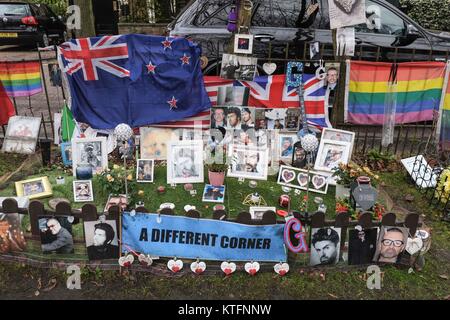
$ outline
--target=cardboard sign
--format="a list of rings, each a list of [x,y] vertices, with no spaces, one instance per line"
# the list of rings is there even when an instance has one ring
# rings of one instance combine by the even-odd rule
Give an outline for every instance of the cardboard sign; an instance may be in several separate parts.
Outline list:
[[[377,198],[378,193],[376,189],[370,185],[366,184],[365,184],[357,186],[353,191],[352,194],[354,198],[356,203],[365,211],[369,210],[371,208],[375,205]]]

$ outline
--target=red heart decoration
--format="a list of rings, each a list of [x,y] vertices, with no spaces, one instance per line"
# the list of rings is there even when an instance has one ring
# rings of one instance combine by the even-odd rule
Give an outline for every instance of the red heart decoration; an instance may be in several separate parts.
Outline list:
[[[177,272],[181,269],[177,266],[173,266],[172,269],[172,271],[176,273]]]
[[[197,268],[196,270],[195,268],[195,273],[198,274],[204,273],[202,272],[205,271],[201,268]]]
[[[228,268],[227,267],[224,271],[225,274],[228,275],[229,275],[233,272],[232,269]]]
[[[255,269],[250,269],[249,272],[250,275],[254,276],[257,272],[257,270]]]
[[[128,261],[124,263],[124,267],[126,267],[127,268],[131,266],[131,262]]]
[[[287,273],[286,270],[280,270],[279,273],[280,276],[283,276]]]

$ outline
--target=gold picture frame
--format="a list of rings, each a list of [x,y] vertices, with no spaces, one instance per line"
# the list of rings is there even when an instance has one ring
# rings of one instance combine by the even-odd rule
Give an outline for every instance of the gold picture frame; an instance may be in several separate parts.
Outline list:
[[[42,177],[25,180],[15,182],[15,186],[17,195],[19,197],[23,196],[27,197],[31,200],[32,199],[38,199],[48,197],[53,195],[52,191],[52,187],[50,182],[47,176]]]

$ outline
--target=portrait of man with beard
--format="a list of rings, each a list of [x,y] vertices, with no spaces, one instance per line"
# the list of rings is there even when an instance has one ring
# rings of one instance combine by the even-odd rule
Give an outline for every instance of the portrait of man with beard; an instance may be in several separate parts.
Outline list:
[[[328,227],[328,228],[312,229],[311,252],[311,259],[310,263],[312,266],[319,265],[328,265],[337,263],[339,260],[340,239],[340,235],[341,229],[337,228]]]

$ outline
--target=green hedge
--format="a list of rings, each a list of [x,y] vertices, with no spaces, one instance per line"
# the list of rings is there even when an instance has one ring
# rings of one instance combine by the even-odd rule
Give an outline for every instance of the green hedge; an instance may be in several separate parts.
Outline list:
[[[413,19],[425,28],[435,30],[450,31],[450,0],[400,0],[401,5],[403,10]]]

